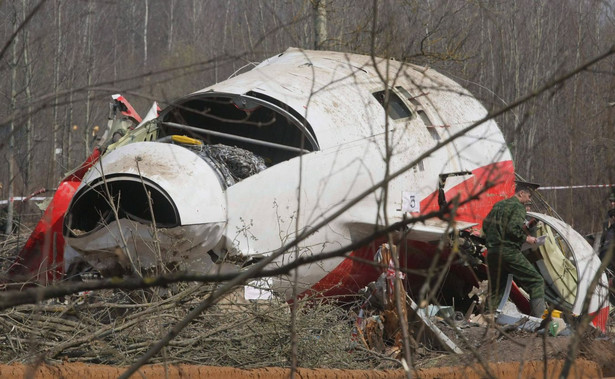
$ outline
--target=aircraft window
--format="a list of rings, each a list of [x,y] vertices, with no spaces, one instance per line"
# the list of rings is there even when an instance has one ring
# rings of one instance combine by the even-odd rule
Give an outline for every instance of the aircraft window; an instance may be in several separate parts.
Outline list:
[[[304,131],[305,135],[303,137],[308,137],[313,140],[313,143],[309,141],[305,141],[305,143],[311,146],[310,150],[314,151],[319,149],[315,134],[309,123],[305,118],[292,108],[280,101],[276,99],[261,93],[251,91],[246,94],[265,101],[266,101],[282,109],[292,115],[296,120],[300,122],[305,130]]]
[[[397,86],[396,89],[414,106],[419,116],[424,123],[428,127],[433,126],[432,122],[431,122],[420,103],[416,98],[417,96],[412,95],[404,88],[400,86]],[[418,96],[424,96],[422,94]]]
[[[433,126],[419,101],[415,98],[426,94],[422,94],[417,96],[413,96],[404,88],[400,86],[395,87],[415,108],[419,116],[427,127]]]
[[[424,110],[418,110],[417,112],[419,116],[425,125],[425,126],[429,127],[434,126],[425,112]]]
[[[416,112],[420,118],[423,122],[425,126],[429,128],[430,135],[436,140],[440,140],[441,138],[437,132],[433,128],[433,124],[429,118],[427,114],[420,103],[416,98],[416,96],[412,96],[406,89],[400,86],[397,86],[396,89],[415,107]],[[418,96],[422,96],[425,94],[422,94]]]
[[[412,115],[410,111],[404,103],[391,89],[388,93],[389,98],[388,101],[388,106],[387,113],[393,120],[397,120],[403,118],[407,118]],[[380,104],[385,108],[385,90],[382,91],[374,92],[373,95]]]
[[[422,109],[421,104],[416,100],[416,96],[412,96],[406,89],[400,86],[396,86],[395,88],[409,101],[418,109]]]
[[[427,127],[428,131],[432,138],[437,141],[441,140],[441,138],[437,131],[432,127]]]
[[[423,160],[420,160],[417,165],[413,166],[413,170],[414,172],[423,171],[425,170],[424,165],[424,164]]]

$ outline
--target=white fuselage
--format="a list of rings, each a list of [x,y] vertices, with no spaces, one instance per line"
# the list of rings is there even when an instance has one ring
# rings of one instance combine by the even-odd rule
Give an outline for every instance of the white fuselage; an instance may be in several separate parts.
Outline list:
[[[484,118],[488,114],[480,103],[458,84],[433,70],[389,60],[349,54],[291,49],[265,61],[251,71],[194,93],[162,112],[161,119],[169,118],[177,108],[214,97],[252,95],[282,104],[309,125],[313,142],[312,151],[281,162],[225,188],[210,177],[214,174],[203,162],[193,165],[199,157],[184,147],[153,142],[134,143],[112,151],[86,176],[76,198],[102,176],[126,178],[135,181],[145,178],[161,187],[172,199],[178,211],[179,225],[158,230],[156,235],[134,221],[121,222],[123,233],[109,232],[118,221],[110,220],[108,226],[91,233],[67,237],[69,244],[83,255],[115,257],[119,249],[134,255],[130,261],[148,262],[175,257],[177,266],[190,269],[201,268],[212,256],[265,256],[314,226],[323,224],[299,244],[298,249],[279,258],[275,263],[284,264],[298,255],[325,253],[345,247],[410,214],[424,214],[438,210],[437,195],[439,175],[465,171],[466,175],[449,177],[443,188],[447,196],[460,195],[462,200],[486,190],[489,197],[464,206],[457,216],[460,221],[479,223],[493,203],[508,196],[514,176],[511,157],[501,132],[492,120],[482,122],[458,138],[434,150],[436,145]],[[300,268],[300,291],[307,290],[334,269],[345,258],[338,258]],[[385,111],[386,90],[389,94],[389,112]],[[201,257],[198,265],[193,264],[195,257]],[[204,206],[215,210],[203,213]],[[487,189],[488,182],[496,186]],[[246,124],[245,129],[257,126]],[[286,133],[281,127],[277,133]]]

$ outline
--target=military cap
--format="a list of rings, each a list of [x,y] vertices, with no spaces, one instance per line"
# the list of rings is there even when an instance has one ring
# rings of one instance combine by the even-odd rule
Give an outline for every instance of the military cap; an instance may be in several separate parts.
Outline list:
[[[535,191],[540,185],[536,183],[528,182],[519,180],[515,180],[515,192],[519,192],[521,190]]]
[[[615,202],[615,192],[612,192],[609,196],[608,200],[612,202]],[[0,187],[1,189],[1,185]]]

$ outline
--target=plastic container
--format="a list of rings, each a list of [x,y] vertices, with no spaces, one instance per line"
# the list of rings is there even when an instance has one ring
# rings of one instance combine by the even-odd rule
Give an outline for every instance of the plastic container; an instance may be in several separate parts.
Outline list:
[[[553,336],[558,336],[561,332],[565,330],[567,326],[564,321],[560,318],[553,318],[549,325],[549,334]]]

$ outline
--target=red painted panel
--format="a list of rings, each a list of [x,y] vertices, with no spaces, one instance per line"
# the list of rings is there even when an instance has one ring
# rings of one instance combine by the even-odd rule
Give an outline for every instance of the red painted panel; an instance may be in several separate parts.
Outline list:
[[[125,106],[127,110],[120,112],[124,115],[131,118],[135,124],[137,124],[141,123],[142,119],[132,106],[124,97],[120,95],[116,98],[113,99],[121,103]]]
[[[515,178],[513,161],[503,161],[478,168],[472,171],[472,176],[466,180],[447,191],[446,196],[447,201],[451,201],[458,195],[461,202],[479,194],[479,200],[471,201],[459,207],[456,216],[456,220],[468,222],[477,223],[482,227],[482,222],[492,208],[494,204],[511,196],[514,194],[514,182]],[[425,214],[439,210],[438,199],[438,192],[436,189],[434,192],[421,201],[421,214]]]
[[[83,162],[79,168],[62,180],[51,201],[26,243],[9,269],[9,277],[14,280],[21,280],[34,281],[45,284],[61,279],[63,275],[64,240],[62,231],[63,227],[63,219],[72,198],[84,175],[89,169],[100,157],[100,150],[95,149],[93,153]]]
[[[593,325],[600,329],[602,332],[606,332],[607,328],[607,324],[609,316],[609,310],[610,310],[609,306],[607,306],[597,311],[599,312],[591,313],[589,317],[593,317],[592,321]]]

